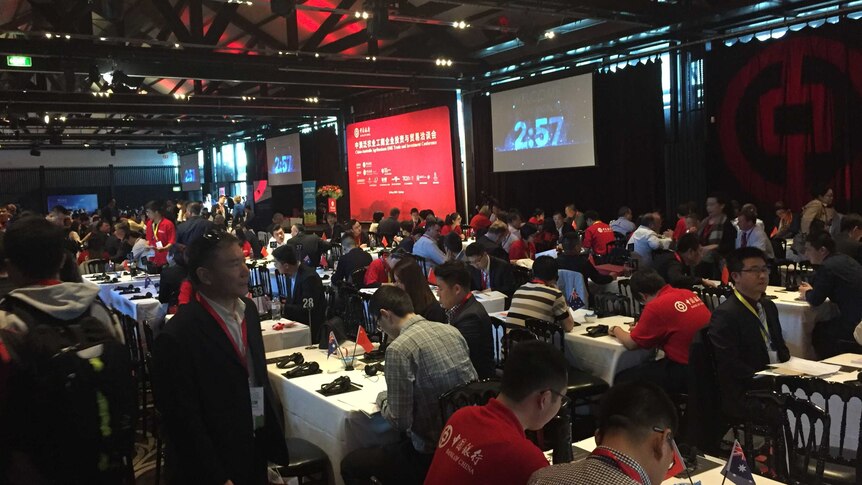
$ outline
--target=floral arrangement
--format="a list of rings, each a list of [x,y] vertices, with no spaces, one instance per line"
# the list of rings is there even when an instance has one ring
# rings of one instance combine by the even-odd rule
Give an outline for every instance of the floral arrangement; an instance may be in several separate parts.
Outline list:
[[[318,196],[330,198],[335,199],[340,199],[343,195],[343,190],[339,186],[335,185],[326,185],[319,188],[317,192]]]

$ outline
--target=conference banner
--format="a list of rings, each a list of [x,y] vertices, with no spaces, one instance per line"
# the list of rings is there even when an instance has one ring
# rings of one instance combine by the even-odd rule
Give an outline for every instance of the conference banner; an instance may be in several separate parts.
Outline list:
[[[317,224],[316,211],[316,180],[310,181],[303,181],[302,184],[303,203],[304,223],[306,225],[313,225]]]
[[[378,210],[387,214],[392,207],[398,207],[404,215],[412,208],[431,209],[440,217],[455,211],[455,194],[449,109],[445,106],[351,124],[347,128],[347,135],[350,211],[351,217],[361,220],[371,220],[374,212]]]

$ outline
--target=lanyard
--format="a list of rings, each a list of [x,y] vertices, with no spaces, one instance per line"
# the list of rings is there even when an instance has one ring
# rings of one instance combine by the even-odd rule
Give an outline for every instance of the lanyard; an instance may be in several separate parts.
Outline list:
[[[153,236],[155,241],[160,241],[158,235],[158,229],[161,221],[157,222],[156,221],[152,221],[151,227],[152,227]]]
[[[595,457],[607,463],[615,465],[618,469],[631,479],[640,484],[644,484],[641,474],[636,469],[625,463],[615,456],[615,454],[608,450],[601,448],[597,448],[592,452],[591,457]]]
[[[241,363],[248,373],[246,354],[241,353],[237,344],[227,327],[226,323],[205,299],[198,293],[196,297],[198,301],[203,307],[216,321],[224,332],[228,339],[231,343]],[[248,352],[248,346],[247,327],[245,318],[242,319],[241,326],[241,331],[243,348],[246,353]]]
[[[765,323],[760,319],[760,315],[742,295],[737,291],[739,290],[734,289],[734,293],[738,300],[757,318],[760,325],[759,327],[762,337],[767,345],[767,347],[771,349],[771,341],[768,330],[765,326]]]
[[[684,265],[684,264],[681,258],[677,252],[674,252],[674,256],[676,260]]]

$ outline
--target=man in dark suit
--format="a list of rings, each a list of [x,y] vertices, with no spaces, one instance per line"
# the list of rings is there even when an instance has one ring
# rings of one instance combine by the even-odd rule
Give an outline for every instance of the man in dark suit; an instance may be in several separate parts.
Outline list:
[[[166,449],[171,459],[167,461],[169,483],[183,484],[194,483],[248,485],[267,484],[266,468],[268,460],[287,465],[287,454],[277,402],[267,377],[265,358],[257,310],[253,302],[245,298],[249,273],[236,238],[228,234],[211,232],[191,243],[188,253],[190,276],[197,295],[168,322],[155,342],[153,353],[153,379],[156,401],[164,421]]]
[[[318,342],[320,335],[320,330],[325,318],[326,304],[322,280],[314,269],[302,263],[293,246],[283,245],[272,252],[276,269],[284,275],[285,287],[281,299],[283,303],[282,310],[282,317],[309,325],[311,329],[312,342]]]
[[[853,337],[854,330],[862,318],[862,266],[856,260],[845,254],[837,253],[835,243],[825,230],[807,235],[805,246],[805,255],[816,270],[809,283],[803,282],[799,287],[800,297],[806,301],[813,307],[823,304],[827,298],[839,309],[839,316],[830,320],[817,323],[812,334],[812,342],[818,359],[825,359],[848,351],[854,353],[859,352]]]
[[[378,240],[382,242],[386,237],[387,247],[393,247],[395,244],[395,238],[400,232],[400,224],[398,219],[400,215],[400,211],[398,208],[394,207],[390,209],[390,216],[379,223],[377,230]]]
[[[471,280],[471,289],[479,291],[491,289],[506,294],[510,299],[516,290],[513,271],[511,265],[505,260],[490,256],[482,245],[477,242],[469,245],[465,251],[465,255],[470,266]]]
[[[722,408],[727,415],[734,418],[746,417],[749,413],[744,393],[756,387],[755,373],[766,369],[769,364],[789,361],[790,354],[783,337],[776,306],[772,301],[763,297],[769,278],[769,268],[765,254],[759,248],[748,247],[735,250],[728,259],[728,268],[735,284],[735,293],[715,309],[710,320],[708,335],[714,349]]]
[[[346,280],[350,283],[350,278],[354,271],[364,267],[368,267],[372,262],[372,256],[362,249],[355,246],[355,242],[352,237],[347,236],[342,239],[341,243],[343,251],[343,255],[339,258],[336,270],[332,277],[332,284],[336,284]]]
[[[171,248],[175,260],[181,263],[185,263],[184,253],[187,247],[194,241],[201,237],[213,227],[213,222],[205,218],[201,217],[202,204],[199,202],[190,202],[187,208],[187,219],[176,227],[176,242]]]
[[[337,242],[340,240],[341,236],[344,231],[342,226],[337,223],[337,218],[336,214],[332,212],[328,212],[326,215],[326,224],[324,230],[324,236],[331,242]]]
[[[328,242],[323,240],[315,234],[311,234],[307,233],[304,225],[300,224],[294,224],[291,229],[292,237],[284,244],[294,247],[300,259],[310,267],[315,268],[319,265],[322,253],[329,250],[332,245]]]
[[[694,285],[715,286],[712,282],[694,274],[694,269],[702,260],[702,252],[700,242],[696,234],[688,233],[679,238],[675,252],[667,252],[657,256],[653,264],[654,268],[665,281],[673,287],[684,289],[692,289]]]
[[[471,277],[467,265],[462,262],[452,261],[435,267],[435,274],[439,291],[440,303],[446,311],[448,322],[459,330],[466,341],[469,349],[470,359],[480,379],[495,377],[495,372],[493,340],[493,331],[491,320],[482,304],[477,301],[470,291]]]
[[[500,221],[495,221],[488,229],[486,233],[477,239],[476,244],[479,244],[488,255],[499,258],[504,261],[508,261],[508,253],[503,247],[503,241],[509,236],[509,229],[507,223]]]

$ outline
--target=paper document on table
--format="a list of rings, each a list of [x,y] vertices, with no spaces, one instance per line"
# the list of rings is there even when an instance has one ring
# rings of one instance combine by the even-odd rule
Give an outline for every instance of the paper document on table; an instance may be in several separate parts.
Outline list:
[[[374,414],[379,413],[380,410],[376,403],[376,397],[367,392],[358,392],[346,393],[338,397],[338,401],[339,401],[357,410],[362,412],[370,417]]]
[[[477,300],[481,302],[482,301],[496,299],[502,299],[506,298],[506,295],[498,291],[492,291],[487,291],[477,292],[473,293]]]
[[[543,256],[548,256],[556,259],[558,256],[558,252],[556,248],[554,248],[549,250],[538,253],[534,256],[537,258]]]
[[[824,363],[836,365],[843,366],[858,368],[862,368],[862,355],[858,354],[850,353],[845,353],[830,358],[823,361]]]
[[[827,364],[820,362],[803,359],[795,357],[791,357],[787,362],[776,364],[770,364],[770,367],[802,373],[806,375],[817,377],[834,374],[840,371],[840,366]]]
[[[856,381],[858,378],[858,372],[843,372],[830,376],[824,380],[826,380],[830,382],[843,383]]]

